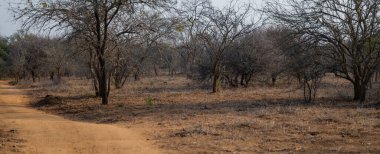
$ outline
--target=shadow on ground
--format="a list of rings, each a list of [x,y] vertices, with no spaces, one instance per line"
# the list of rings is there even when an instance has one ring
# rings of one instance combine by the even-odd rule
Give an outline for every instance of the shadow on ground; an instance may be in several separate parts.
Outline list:
[[[100,105],[98,98],[88,95],[69,97],[57,97],[49,95],[35,102],[31,103],[31,108],[32,107],[49,112],[58,114],[68,119],[75,120],[99,123],[114,123],[122,121],[132,121],[147,117],[152,117],[159,119],[182,117],[186,115],[222,114],[231,112],[244,113],[258,113],[258,111],[267,110],[275,110],[286,113],[292,113],[294,108],[315,108],[338,109],[371,109],[369,108],[380,109],[380,102],[372,102],[362,103],[345,100],[340,100],[322,99],[318,100],[314,103],[305,103],[301,100],[287,100],[283,99],[273,100],[260,100],[208,102],[168,102],[157,99],[152,99],[151,102],[141,103],[130,103],[114,100],[108,105]]]

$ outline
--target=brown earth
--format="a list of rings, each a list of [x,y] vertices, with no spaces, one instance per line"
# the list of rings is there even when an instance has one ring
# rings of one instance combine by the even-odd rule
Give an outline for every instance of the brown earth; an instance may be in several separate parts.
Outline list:
[[[58,116],[50,115],[32,108],[28,107],[29,103],[29,99],[27,93],[31,90],[16,88],[8,85],[6,81],[0,81],[0,144],[0,153],[13,153],[50,154],[83,153],[94,154],[98,153],[105,154],[130,153],[163,153],[158,148],[154,146],[144,137],[140,135],[140,131],[128,128],[105,124],[96,124],[83,122],[71,121]]]
[[[158,77],[146,78],[137,82],[130,82],[122,89],[113,89],[110,98],[110,104],[106,106],[100,105],[100,101],[92,96],[93,92],[90,81],[78,79],[66,79],[64,85],[53,85],[47,81],[35,85],[35,96],[39,95],[40,101],[33,103],[35,107],[43,111],[61,116],[73,120],[93,123],[112,124],[142,131],[152,141],[162,149],[174,153],[323,153],[378,153],[380,149],[380,121],[379,84],[373,84],[374,88],[369,91],[369,101],[363,103],[350,101],[352,87],[347,82],[333,78],[329,78],[323,81],[316,103],[310,104],[302,103],[302,91],[294,89],[294,83],[281,83],[274,87],[259,85],[254,85],[248,88],[226,89],[217,94],[213,94],[205,87],[183,77],[170,78],[166,76]]]

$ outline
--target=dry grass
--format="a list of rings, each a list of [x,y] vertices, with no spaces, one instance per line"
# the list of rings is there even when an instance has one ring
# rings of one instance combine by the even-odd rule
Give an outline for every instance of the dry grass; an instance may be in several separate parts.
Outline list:
[[[210,94],[204,85],[195,83],[182,77],[171,78],[167,77],[146,78],[141,81],[128,83],[125,88],[113,91],[109,105],[105,106],[100,105],[100,101],[96,98],[91,97],[92,91],[89,81],[68,79],[65,85],[57,86],[52,85],[47,82],[34,85],[37,89],[35,94],[41,98],[47,95],[52,95],[43,100],[38,108],[48,112],[58,114],[70,119],[101,123],[113,123],[127,127],[145,130],[149,140],[153,140],[164,149],[174,153],[207,153],[211,152],[220,153],[228,152],[249,153],[275,152],[334,153],[340,152],[345,153],[354,152],[376,153],[380,151],[380,114],[378,98],[379,88],[370,91],[370,101],[363,103],[349,101],[350,95],[350,86],[347,82],[330,77],[324,79],[317,102],[313,104],[303,104],[302,99],[302,91],[293,91],[294,87],[285,84],[277,87],[255,86],[248,88],[226,90],[217,94]]]

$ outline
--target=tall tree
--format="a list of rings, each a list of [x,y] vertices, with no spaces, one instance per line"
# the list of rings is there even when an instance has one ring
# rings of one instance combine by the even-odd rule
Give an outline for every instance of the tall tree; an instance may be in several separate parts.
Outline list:
[[[39,36],[27,33],[23,31],[19,31],[9,37],[9,54],[7,64],[9,71],[10,75],[14,76],[16,84],[22,77],[26,77],[28,73],[32,78],[34,83],[38,75],[42,71],[42,67],[44,60],[45,55],[42,49],[43,44],[44,46],[45,39]]]
[[[73,58],[79,54],[77,54],[73,53],[73,49],[69,43],[65,40],[61,40],[56,38],[54,38],[47,40],[47,45],[43,47],[43,49],[46,55],[46,62],[44,62],[48,65],[46,69],[49,71],[50,79],[56,84],[60,84],[61,82],[61,78],[63,75],[65,70],[69,65]]]
[[[323,0],[287,0],[287,5],[276,2],[270,2],[265,10],[277,23],[291,27],[295,32],[303,35],[303,37],[317,41],[321,44],[328,47],[328,53],[323,56],[335,64],[335,66],[332,71],[338,76],[351,82],[354,87],[354,100],[365,101],[369,82],[375,71],[379,67],[380,59],[379,45],[380,27],[380,0],[333,0],[329,1]]]
[[[17,83],[23,73],[24,77],[26,75],[32,78],[33,82],[36,82],[37,77],[43,73],[44,69],[43,65],[45,64],[46,60],[46,54],[42,48],[47,45],[48,39],[43,37],[21,31],[20,31],[10,37],[10,51],[8,65],[10,66],[11,72],[14,76]]]
[[[116,39],[119,36],[131,32],[128,27],[123,26],[123,20],[132,14],[140,7],[150,6],[150,8],[163,5],[172,0],[38,0],[36,1],[29,1],[13,8],[16,19],[23,21],[23,25],[27,27],[36,26],[47,28],[49,30],[63,30],[80,35],[85,39],[87,44],[95,57],[93,65],[95,72],[98,86],[99,94],[102,99],[102,104],[108,104],[108,98],[110,90],[110,77],[112,70],[108,66],[110,62],[107,54],[115,48],[110,45],[111,41]]]
[[[201,31],[205,29],[206,23],[203,19],[211,7],[211,3],[210,0],[187,0],[183,1],[179,10],[179,17],[182,21],[177,25],[176,30],[178,34],[176,43],[180,43],[177,45],[180,46],[179,54],[180,54],[183,60],[184,64],[184,71],[188,78],[194,72],[190,72],[194,64],[196,58],[196,54],[197,50],[200,50],[199,44],[201,40],[199,38],[197,34],[201,33]]]
[[[144,64],[154,55],[154,53],[159,51],[159,47],[158,47],[161,42],[167,41],[167,38],[171,37],[172,34],[175,29],[177,22],[176,18],[170,17],[164,17],[160,15],[160,12],[156,12],[150,11],[152,12],[143,12],[140,16],[141,30],[138,34],[138,39],[135,40],[140,43],[143,50],[135,54],[137,61],[135,67],[135,71],[134,75],[136,80],[139,80],[141,75]],[[153,57],[152,61],[157,61],[157,57]]]
[[[227,51],[236,48],[235,44],[237,40],[252,32],[256,27],[256,22],[248,18],[252,17],[253,7],[249,4],[240,4],[243,6],[238,6],[236,1],[230,1],[230,4],[226,7],[222,9],[213,8],[209,8],[208,12],[205,16],[206,27],[198,34],[204,43],[207,49],[205,50],[207,54],[209,60],[211,64],[211,70],[213,86],[213,92],[219,92],[221,85],[221,78],[224,70],[223,64],[225,60]]]

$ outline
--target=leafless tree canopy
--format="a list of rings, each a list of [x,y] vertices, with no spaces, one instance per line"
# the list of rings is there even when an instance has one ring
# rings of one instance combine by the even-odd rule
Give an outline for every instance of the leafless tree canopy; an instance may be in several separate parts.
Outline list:
[[[252,4],[232,0],[223,8],[214,7],[210,0],[185,0],[177,2],[169,0],[31,0],[12,7],[16,19],[22,21],[25,29],[36,28],[44,32],[52,32],[60,37],[51,37],[23,32],[17,33],[1,44],[0,59],[0,72],[7,72],[17,80],[30,77],[34,80],[46,76],[60,85],[62,76],[85,76],[92,80],[95,94],[102,99],[102,104],[107,104],[111,86],[121,88],[129,81],[138,81],[146,75],[159,75],[166,74],[173,78],[177,74],[183,74],[189,79],[198,80],[209,85],[213,92],[217,92],[224,88],[250,87],[256,81],[275,87],[281,79],[291,82],[294,78],[304,91],[305,102],[312,102],[318,90],[319,84],[326,73],[332,73],[351,82],[353,86],[355,100],[364,101],[373,76],[380,71],[380,1],[376,0],[288,0],[283,2],[271,1],[263,8],[254,8]]]
[[[371,78],[379,64],[380,60],[379,46],[380,26],[380,1],[376,0],[337,0],[333,1],[315,0],[302,1],[296,0],[288,0],[286,6],[279,3],[270,3],[265,11],[276,21],[284,25],[291,27],[296,33],[301,34],[304,38],[318,42],[322,46],[329,52],[323,56],[329,59],[334,65],[331,71],[338,76],[348,80],[354,85],[355,96],[354,100],[365,100],[366,92]]]
[[[25,27],[36,26],[46,27],[50,30],[56,29],[60,30],[64,30],[70,33],[70,35],[78,35],[87,43],[88,49],[94,57],[91,66],[93,69],[98,91],[97,94],[99,94],[102,99],[102,104],[108,104],[108,98],[110,87],[111,68],[107,67],[107,63],[109,63],[108,53],[115,49],[115,45],[112,42],[116,41],[118,37],[125,34],[134,32],[134,25],[130,25],[124,26],[125,22],[133,18],[132,16],[138,12],[144,13],[144,7],[148,7],[152,8],[166,5],[170,1],[162,0],[147,1],[141,0],[48,0],[50,1],[41,0],[36,2],[30,1],[20,7],[13,8],[17,19],[22,19]]]

